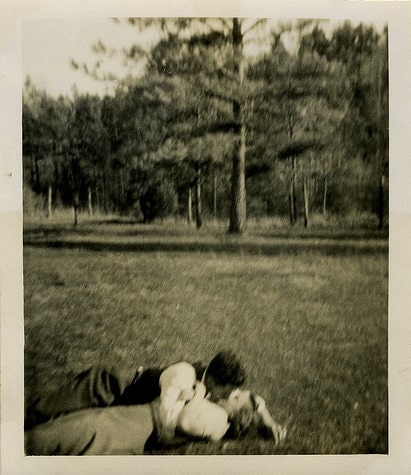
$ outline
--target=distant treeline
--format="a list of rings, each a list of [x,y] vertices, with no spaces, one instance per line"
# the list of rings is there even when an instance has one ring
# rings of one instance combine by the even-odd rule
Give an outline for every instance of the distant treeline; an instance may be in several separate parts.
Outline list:
[[[367,212],[375,214],[381,228],[388,212],[388,79],[387,34],[363,25],[355,27],[346,22],[327,37],[319,23],[302,21],[251,37],[252,41],[264,40],[268,46],[265,53],[249,59],[243,49],[247,35],[257,31],[262,21],[254,23],[247,34],[240,20],[196,19],[140,20],[140,27],[157,26],[162,32],[161,40],[147,52],[136,46],[124,52],[127,61],[146,59],[145,74],[139,77],[120,80],[114,94],[103,97],[78,94],[55,98],[40,90],[27,78],[23,93],[23,165],[25,186],[36,195],[26,194],[49,214],[57,207],[74,207],[75,222],[79,211],[131,214],[147,222],[160,217],[182,214],[201,227],[203,219],[211,217],[228,219],[231,232],[242,232],[245,213],[250,217],[287,216],[291,224],[301,221],[307,227],[312,214],[339,215]],[[292,54],[286,50],[283,39],[292,30],[298,35],[298,49]],[[103,44],[99,44],[99,55],[108,54]],[[84,66],[85,72],[97,76],[97,71]],[[203,28],[192,28],[196,21]]]

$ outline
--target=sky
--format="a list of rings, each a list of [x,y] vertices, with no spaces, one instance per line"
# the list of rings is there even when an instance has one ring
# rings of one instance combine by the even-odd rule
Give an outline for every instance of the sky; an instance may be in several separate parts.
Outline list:
[[[108,18],[55,18],[27,19],[23,21],[22,30],[22,64],[23,82],[28,75],[37,88],[46,90],[50,95],[69,94],[74,83],[80,93],[90,92],[104,94],[111,84],[98,81],[90,77],[81,70],[75,70],[71,65],[71,60],[81,64],[94,65],[98,58],[91,47],[100,40],[109,48],[119,48],[128,47],[137,42],[147,45],[150,41],[150,34],[142,34],[134,27],[126,23],[119,24]],[[126,74],[128,70],[122,63],[119,55],[105,62],[107,66],[107,71],[116,71],[120,74]],[[133,65],[135,74],[140,69],[137,65]]]
[[[22,63],[23,83],[28,75],[36,87],[55,97],[61,94],[71,96],[74,83],[80,93],[95,93],[103,95],[115,87],[115,83],[111,82],[96,81],[81,70],[75,70],[71,65],[71,60],[91,66],[98,60],[98,56],[92,51],[92,46],[100,40],[109,48],[117,48],[130,47],[134,42],[147,46],[156,38],[151,31],[142,33],[127,23],[117,23],[109,18],[65,17],[67,18],[28,18],[23,21],[22,30]],[[104,62],[106,72],[115,71],[120,76],[130,72],[137,76],[141,71],[141,66],[135,63],[126,67],[122,64],[121,56],[117,55]],[[288,38],[288,47],[293,50],[293,38]],[[379,30],[383,24],[382,20],[373,23]]]

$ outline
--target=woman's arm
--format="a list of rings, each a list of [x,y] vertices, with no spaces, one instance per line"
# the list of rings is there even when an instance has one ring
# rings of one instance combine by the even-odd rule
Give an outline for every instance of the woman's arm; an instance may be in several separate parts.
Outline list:
[[[280,445],[284,440],[287,433],[287,429],[276,422],[275,422],[270,413],[266,407],[265,400],[261,397],[257,395],[254,398],[257,406],[256,410],[259,415],[261,423],[268,432],[274,439],[276,445]]]

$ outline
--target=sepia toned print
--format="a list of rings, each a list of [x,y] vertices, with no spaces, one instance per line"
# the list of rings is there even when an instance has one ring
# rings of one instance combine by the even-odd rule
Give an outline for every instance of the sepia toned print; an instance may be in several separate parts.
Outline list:
[[[388,454],[388,107],[388,26],[370,21],[292,20],[181,17],[177,18],[82,19],[32,19],[23,25],[24,79],[22,113],[24,224],[25,419],[26,455],[71,455],[94,454],[199,455]],[[51,54],[64,58],[73,76],[54,71],[42,49],[51,80],[38,74],[34,39],[47,38]],[[75,52],[55,32],[74,32]],[[103,441],[95,450],[91,440]]]

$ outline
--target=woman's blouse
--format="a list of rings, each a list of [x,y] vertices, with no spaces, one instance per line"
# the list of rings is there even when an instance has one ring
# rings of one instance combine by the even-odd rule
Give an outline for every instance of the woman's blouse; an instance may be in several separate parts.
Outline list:
[[[197,400],[194,399],[185,405],[180,414],[178,423],[178,427],[186,433],[192,436],[205,438],[215,441],[220,440],[224,435],[226,433],[229,426],[227,412],[220,406],[205,399]]]

